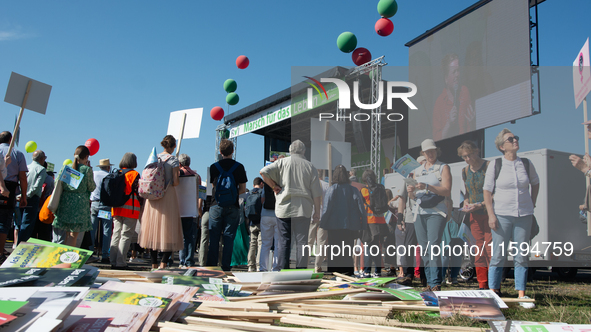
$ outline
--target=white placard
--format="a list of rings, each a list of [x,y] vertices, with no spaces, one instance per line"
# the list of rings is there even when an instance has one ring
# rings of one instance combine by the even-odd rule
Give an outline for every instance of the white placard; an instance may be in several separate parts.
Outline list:
[[[328,144],[331,143],[332,169],[334,169],[337,165],[342,164],[347,170],[351,170],[351,143],[347,142],[323,141],[311,141],[312,145],[311,156],[311,163],[318,169],[329,169],[328,156]]]
[[[182,125],[183,125],[183,114],[187,114],[186,115],[185,125],[182,139],[198,138],[200,133],[200,129],[202,120],[203,108],[193,108],[195,109],[190,109],[171,112],[169,120],[167,135],[173,135],[178,141]]]
[[[345,121],[325,120],[321,121],[317,118],[311,118],[310,137],[311,141],[318,140],[325,140],[343,142],[345,141]],[[328,140],[326,137],[327,121],[328,123]]]
[[[181,217],[191,217],[196,218],[198,214],[197,209],[197,189],[196,176],[183,176],[179,178],[179,185],[175,187],[177,192],[177,195],[179,203],[179,211]]]
[[[4,101],[17,106],[22,107],[23,101],[29,81],[33,81],[32,82],[25,108],[38,113],[45,114],[52,86],[46,84],[29,78],[16,73],[12,72],[7,89]]]
[[[589,92],[591,88],[591,74],[589,56],[589,39],[588,37],[583,47],[579,52],[573,64],[573,80],[575,103],[575,107],[576,109],[585,98]]]

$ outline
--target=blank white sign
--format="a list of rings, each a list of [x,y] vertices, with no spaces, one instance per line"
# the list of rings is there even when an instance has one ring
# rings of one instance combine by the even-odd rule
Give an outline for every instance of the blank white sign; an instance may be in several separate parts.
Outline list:
[[[200,129],[202,120],[203,108],[193,108],[195,109],[190,109],[171,112],[170,115],[168,128],[167,135],[173,135],[178,141],[183,122],[183,114],[187,114],[186,115],[185,125],[182,139],[198,138],[200,133]]]

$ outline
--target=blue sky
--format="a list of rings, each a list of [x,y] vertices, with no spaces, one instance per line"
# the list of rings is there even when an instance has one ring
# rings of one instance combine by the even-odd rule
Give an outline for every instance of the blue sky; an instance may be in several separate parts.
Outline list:
[[[209,110],[215,106],[225,107],[224,80],[234,78],[238,84],[239,104],[231,108],[232,113],[290,86],[292,66],[352,66],[350,55],[340,52],[336,46],[336,39],[341,32],[350,31],[356,34],[359,46],[369,48],[374,58],[383,54],[390,65],[408,66],[408,49],[404,44],[475,2],[462,0],[398,1],[399,11],[392,19],[395,26],[393,34],[382,38],[373,31],[378,16],[375,0],[313,1],[304,0],[295,2],[273,1],[59,1],[3,1],[0,6],[0,91],[5,92],[12,71],[54,86],[45,116],[26,110],[21,124],[20,151],[28,140],[35,141],[57,167],[67,158],[72,158],[75,147],[90,138],[99,140],[102,149],[90,159],[94,166],[104,157],[117,164],[125,152],[135,152],[142,167],[154,145],[160,151],[159,142],[166,133],[170,112],[189,108],[204,107],[204,116],[199,139],[183,140],[182,151],[192,156],[192,166],[204,177],[206,168],[213,162],[216,121],[209,118]],[[567,75],[546,86],[549,91],[543,97],[542,114],[486,130],[487,156],[498,155],[491,141],[505,125],[522,138],[521,151],[546,148],[583,153],[582,105],[575,111],[572,90],[572,78]],[[542,66],[570,66],[591,31],[591,2],[587,0],[548,0],[539,6],[540,62]],[[245,164],[249,179],[248,188],[263,164],[263,137],[251,134],[238,138],[238,160]],[[12,130],[19,107],[2,102],[0,106],[2,130]],[[252,64],[245,70],[238,70],[233,62],[241,54],[248,55]]]

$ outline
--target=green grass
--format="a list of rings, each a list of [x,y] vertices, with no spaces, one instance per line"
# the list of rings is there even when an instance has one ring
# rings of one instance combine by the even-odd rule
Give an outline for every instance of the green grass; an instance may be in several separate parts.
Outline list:
[[[515,320],[541,322],[561,322],[571,324],[591,324],[591,284],[589,280],[581,279],[574,281],[552,280],[540,280],[528,281],[526,295],[536,300],[536,309],[525,309],[519,306],[501,309],[507,320]],[[388,318],[407,323],[433,324],[489,328],[487,323],[456,315],[450,318],[431,317],[423,313],[417,313],[392,311]],[[517,297],[517,293],[514,289],[513,279],[508,279],[502,285],[503,297]],[[463,289],[474,289],[477,285],[461,284],[464,286],[454,288],[446,287],[442,290]]]

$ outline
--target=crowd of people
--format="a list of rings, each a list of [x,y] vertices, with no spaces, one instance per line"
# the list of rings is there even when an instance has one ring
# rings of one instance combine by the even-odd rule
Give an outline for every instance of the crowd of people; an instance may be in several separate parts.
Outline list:
[[[458,241],[458,227],[462,222],[468,225],[479,247],[485,248],[474,258],[479,288],[501,293],[501,275],[507,257],[499,249],[492,252],[490,248],[507,247],[510,240],[520,243],[530,241],[534,209],[539,188],[539,179],[532,163],[517,156],[519,138],[505,128],[495,139],[496,148],[504,155],[491,163],[482,159],[478,147],[469,140],[457,148],[457,154],[469,164],[462,170],[464,200],[461,204],[466,217],[461,220],[452,219],[452,178],[449,165],[440,161],[440,150],[432,139],[423,140],[419,165],[405,180],[406,188],[395,193],[385,189],[372,169],[363,171],[360,182],[355,172],[341,165],[335,167],[330,178],[324,176],[329,170],[318,170],[305,157],[306,146],[298,139],[290,144],[288,157],[281,157],[264,167],[252,182],[253,190],[246,189],[248,180],[244,165],[233,159],[234,149],[232,141],[223,139],[219,147],[221,159],[210,166],[211,196],[199,196],[201,178],[190,166],[190,158],[187,154],[175,155],[176,139],[168,134],[161,142],[163,152],[158,155],[152,170],[149,165],[139,174],[136,154],[126,152],[116,170],[124,181],[124,203],[115,207],[104,201],[105,179],[115,172],[109,159],[100,160],[95,172],[90,164],[88,147],[77,146],[70,168],[84,175],[77,186],[54,180],[52,172],[47,172],[44,151],[34,151],[31,165],[26,165],[24,155],[15,148],[8,155],[10,132],[0,132],[0,174],[0,195],[6,196],[0,208],[0,247],[4,248],[8,232],[15,228],[15,245],[33,236],[80,248],[85,231],[90,234],[93,250],[115,269],[127,268],[128,251],[132,251],[130,262],[138,261],[138,252],[148,251],[153,268],[166,268],[173,264],[173,253],[179,251],[180,266],[219,266],[227,272],[241,260],[236,255],[239,246],[248,251],[246,261],[249,271],[279,271],[288,267],[295,246],[295,268],[307,268],[312,253],[316,271],[321,271],[326,261],[328,272],[338,272],[365,277],[398,274],[397,283],[410,286],[417,277],[427,290],[438,291],[445,283],[456,284],[462,255],[433,253],[433,244],[451,244]],[[176,188],[182,177],[196,177],[197,217],[181,217]],[[514,256],[515,286],[520,298],[525,298],[528,266],[527,256]],[[574,166],[590,175],[591,158],[571,158]],[[54,219],[50,224],[39,221],[38,214],[46,207],[54,213]],[[241,225],[250,235],[250,240],[236,242]],[[386,249],[390,246],[414,247],[396,255]],[[341,251],[335,255],[334,248],[340,246]],[[66,169],[65,165],[58,174],[58,179]],[[161,182],[156,181],[161,172]]]

